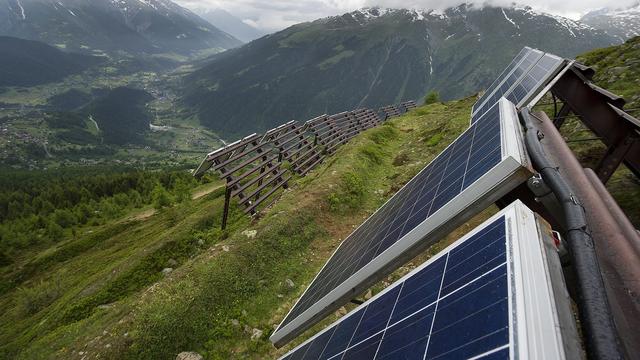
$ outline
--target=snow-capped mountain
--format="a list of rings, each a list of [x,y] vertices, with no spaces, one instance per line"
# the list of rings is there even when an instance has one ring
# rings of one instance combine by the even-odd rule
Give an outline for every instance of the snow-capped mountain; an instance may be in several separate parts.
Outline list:
[[[100,53],[123,51],[129,53],[169,53],[190,54],[200,50],[214,48],[227,49],[241,44],[238,40],[210,24],[188,10],[168,0],[0,0],[0,35],[4,35],[42,41],[58,47],[76,51]]]
[[[623,41],[635,36],[640,36],[640,2],[631,7],[622,9],[613,9],[605,8],[593,11],[588,13],[581,18],[581,22],[605,31]]]
[[[527,7],[520,8],[478,7],[463,5],[440,12],[399,9],[369,8],[294,26],[217,56],[205,67],[193,74],[185,102],[200,112],[201,121],[221,132],[239,135],[270,128],[286,119],[306,119],[318,114],[335,112],[358,107],[374,107],[404,99],[417,99],[431,90],[438,90],[444,99],[452,99],[471,94],[487,86],[502,68],[526,45],[570,57],[594,48],[612,45],[619,41],[602,31],[569,19],[537,12]]]

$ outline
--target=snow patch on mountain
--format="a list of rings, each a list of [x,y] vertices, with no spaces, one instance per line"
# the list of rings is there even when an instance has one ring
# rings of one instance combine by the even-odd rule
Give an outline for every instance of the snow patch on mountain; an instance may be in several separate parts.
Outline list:
[[[25,10],[24,9],[22,5],[20,0],[16,0],[17,6],[19,7],[20,13],[22,20],[25,20],[26,18]]]
[[[618,9],[603,8],[589,12],[582,17],[581,21],[594,27],[605,31],[611,35],[616,37],[623,41],[635,36],[640,36],[640,2],[628,8]]]
[[[520,28],[512,19],[508,17],[504,10],[504,8],[501,8],[502,13],[506,20],[512,24],[518,29]]]

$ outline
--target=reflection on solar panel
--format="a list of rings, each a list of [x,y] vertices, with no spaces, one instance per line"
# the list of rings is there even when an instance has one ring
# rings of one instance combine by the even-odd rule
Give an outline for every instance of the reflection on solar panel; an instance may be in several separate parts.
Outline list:
[[[534,214],[520,202],[517,201],[428,261],[358,308],[284,356],[285,360],[350,359],[505,359],[513,358],[560,359],[579,356],[577,334],[561,273],[559,259],[548,230],[537,223]]]
[[[526,167],[526,156],[518,141],[521,137],[515,107],[504,98],[458,138],[382,207],[345,239],[271,337],[276,346],[282,345],[320,318],[355,296],[403,262],[408,260],[469,218],[525,180],[530,174]]]
[[[495,88],[493,92],[487,92],[483,97],[485,101],[475,108],[474,112],[472,115],[472,122],[487,111],[492,105],[502,97],[509,93],[509,91],[521,78],[544,54],[544,53],[539,50],[531,49],[522,59],[509,75],[500,84],[500,86]],[[480,102],[475,103],[479,104]]]
[[[511,91],[507,98],[519,107],[523,105],[523,101],[525,101],[541,88],[544,82],[548,81],[560,68],[564,63],[564,59],[558,57],[550,54],[545,54],[527,73]]]
[[[473,105],[472,110],[472,114],[475,113],[476,108],[484,103],[488,97],[492,95],[496,88],[498,88],[509,75],[517,68],[524,57],[530,54],[534,50],[528,47],[524,47],[516,56],[511,62],[495,80],[486,90],[482,97]]]
[[[514,69],[500,83],[500,85],[492,89],[488,89],[484,96],[474,104],[471,121],[472,124],[491,108],[500,98],[505,97],[515,104],[519,108],[528,105],[530,101],[561,69],[565,64],[565,60],[554,55],[550,54],[545,54],[538,50],[525,48],[527,52],[522,58]]]

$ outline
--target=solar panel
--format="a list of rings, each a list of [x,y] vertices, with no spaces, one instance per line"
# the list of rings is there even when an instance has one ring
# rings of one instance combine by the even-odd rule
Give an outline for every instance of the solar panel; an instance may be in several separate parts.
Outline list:
[[[564,59],[558,57],[547,53],[540,59],[537,62],[511,91],[507,98],[519,107],[523,105],[533,94],[533,92],[538,92],[545,82],[551,79],[552,76],[557,73],[561,66],[565,63]]]
[[[271,337],[276,346],[280,346],[324,316],[361,292],[401,264],[414,256],[482,209],[508,192],[529,177],[527,157],[519,141],[521,137],[515,107],[504,98],[458,138],[375,213],[343,241]]]
[[[516,56],[511,62],[485,91],[482,97],[473,105],[472,110],[472,114],[475,112],[476,108],[483,104],[490,95],[492,95],[496,88],[501,85],[504,80],[509,76],[520,63],[523,58],[534,50],[528,47],[524,47]]]
[[[562,68],[566,63],[564,59],[551,54],[545,54],[537,50],[531,50],[508,77],[490,96],[486,97],[483,104],[477,107],[475,111],[472,115],[471,124],[492,107],[494,102],[498,101],[501,97],[505,97],[512,102],[519,108],[529,105],[531,101],[552,79]],[[481,98],[476,104],[480,102]]]
[[[516,201],[499,213],[361,306],[284,356],[285,360],[352,359],[507,359],[512,358],[561,359],[579,356],[579,343],[566,288],[562,279],[561,266],[553,241],[546,226],[537,222],[534,214],[520,202]]]
[[[521,78],[540,58],[544,56],[544,53],[535,49],[530,49],[523,57],[518,64],[500,84],[491,92],[487,91],[483,97],[477,102],[472,115],[472,119],[476,119],[483,114],[497,101],[508,93],[509,91]]]

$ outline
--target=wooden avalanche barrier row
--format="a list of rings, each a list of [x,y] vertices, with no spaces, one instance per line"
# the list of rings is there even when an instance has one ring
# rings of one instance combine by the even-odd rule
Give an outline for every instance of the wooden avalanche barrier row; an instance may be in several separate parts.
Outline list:
[[[264,135],[253,134],[209,153],[194,172],[194,177],[200,177],[210,169],[218,172],[219,176],[226,181],[225,204],[223,213],[222,230],[226,227],[230,202],[235,198],[245,213],[255,215],[262,209],[269,207],[288,186],[288,182],[294,174],[304,176],[337,150],[339,146],[344,144],[364,130],[377,126],[390,117],[397,116],[417,106],[413,100],[396,105],[385,106],[377,112],[370,109],[360,109],[329,115],[325,114],[309,120],[302,124],[294,120],[267,131]]]

